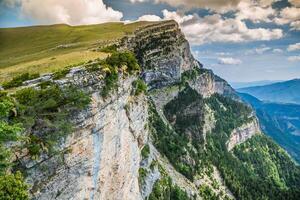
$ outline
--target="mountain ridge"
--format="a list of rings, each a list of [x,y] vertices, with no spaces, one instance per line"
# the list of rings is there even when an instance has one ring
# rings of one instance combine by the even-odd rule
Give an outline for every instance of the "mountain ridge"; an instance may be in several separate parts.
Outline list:
[[[261,101],[254,97],[248,94],[239,93],[239,95],[242,99],[248,103],[254,108],[259,119],[261,124],[262,129],[266,134],[270,136],[279,144],[299,163],[300,159],[299,156],[300,154],[300,150],[299,146],[300,142],[300,134],[299,136],[300,130],[299,122],[300,110],[300,105],[296,104],[290,104],[270,103]]]
[[[99,47],[100,51],[104,50],[110,54],[104,59],[97,59],[36,78],[24,77],[32,80],[12,79],[16,81],[6,85],[13,88],[0,98],[3,102],[11,98],[21,106],[13,107],[11,116],[6,117],[7,122],[12,123],[22,119],[26,126],[22,134],[30,139],[22,146],[18,146],[23,142],[14,142],[17,147],[13,159],[15,164],[9,171],[21,170],[28,185],[29,196],[33,199],[151,199],[179,199],[183,200],[194,199],[258,199],[262,197],[266,199],[295,199],[299,196],[300,170],[277,144],[263,134],[257,124],[257,119],[252,109],[241,101],[227,82],[203,67],[201,63],[195,60],[191,53],[188,42],[175,21],[167,21],[141,28],[133,34],[106,46]],[[73,123],[60,125],[61,115]],[[68,110],[63,109],[66,101],[71,106]],[[85,105],[75,111],[73,105]],[[67,129],[71,128],[68,135],[62,135]],[[37,107],[31,103],[43,102]],[[49,117],[40,113],[49,113]],[[66,95],[63,101],[59,98]]]
[[[243,88],[238,89],[237,91],[244,93],[248,93],[256,97],[261,100],[273,102],[284,103],[292,103],[299,104],[300,102],[300,95],[298,91],[299,91],[300,87],[300,79],[292,79],[292,80],[276,83],[268,85],[262,86]]]

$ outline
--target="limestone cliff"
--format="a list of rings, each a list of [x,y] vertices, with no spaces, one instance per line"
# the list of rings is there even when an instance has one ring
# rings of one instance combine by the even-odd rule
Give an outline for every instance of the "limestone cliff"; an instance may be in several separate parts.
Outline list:
[[[169,187],[182,190],[187,194],[189,198],[201,199],[203,194],[198,192],[205,184],[223,199],[229,198],[234,200],[234,196],[229,190],[216,167],[212,165],[208,168],[203,167],[203,171],[213,170],[213,176],[208,173],[199,174],[193,179],[185,175],[173,162],[165,152],[160,152],[154,133],[159,137],[164,134],[151,127],[149,109],[150,105],[156,110],[163,126],[177,135],[181,130],[189,140],[186,147],[182,147],[183,155],[179,160],[192,166],[200,166],[199,161],[192,156],[197,151],[193,143],[202,143],[205,150],[208,136],[212,134],[216,125],[218,115],[212,105],[205,100],[217,94],[237,99],[235,92],[226,81],[214,75],[212,71],[203,69],[201,64],[193,58],[188,43],[175,21],[166,21],[139,29],[134,34],[123,39],[119,50],[129,49],[135,53],[142,68],[142,76],[151,91],[148,96],[144,94],[137,96],[132,94],[132,82],[138,78],[137,76],[120,77],[118,89],[105,98],[100,95],[104,83],[99,74],[87,71],[83,66],[72,69],[64,79],[54,81],[62,87],[69,85],[74,85],[90,94],[93,101],[89,107],[71,119],[76,125],[75,131],[62,142],[60,148],[60,154],[52,156],[42,155],[39,160],[32,160],[23,152],[19,159],[27,174],[27,182],[32,186],[30,190],[33,199],[49,200],[54,199],[81,199],[130,200],[145,199],[149,197],[155,188],[162,187],[159,181],[170,179],[172,183]],[[181,113],[171,114],[167,116],[166,107],[171,102],[179,98],[186,88],[190,88],[197,93],[195,101],[185,107]],[[234,130],[227,148],[232,149],[235,145],[244,142],[259,130],[256,121],[254,121]],[[188,119],[196,120],[199,126],[192,124],[184,130],[177,128],[178,120],[183,116]],[[41,81],[50,80],[52,75],[48,74],[38,79],[27,82],[27,86],[34,87]],[[187,72],[197,70],[196,76],[183,82],[182,75]],[[217,189],[213,188],[215,182],[221,186]],[[220,106],[225,106],[219,101]]]
[[[167,21],[158,24],[150,25],[136,31],[134,35],[123,39],[123,48],[129,49],[134,52],[143,68],[143,72],[142,76],[150,88],[157,88],[171,84],[176,83],[180,81],[182,72],[196,67],[201,68],[202,66],[199,62],[194,59],[191,53],[189,44],[180,30],[178,24],[174,21]]]
[[[232,150],[235,146],[244,142],[249,139],[256,134],[260,133],[261,131],[259,127],[258,122],[256,118],[252,118],[254,119],[247,123],[246,123],[241,126],[237,128],[232,131],[231,136],[227,144],[228,150]]]

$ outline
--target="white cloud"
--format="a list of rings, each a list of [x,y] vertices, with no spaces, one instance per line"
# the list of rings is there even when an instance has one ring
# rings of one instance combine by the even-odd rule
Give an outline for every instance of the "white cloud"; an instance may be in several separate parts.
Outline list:
[[[46,24],[60,23],[64,23],[72,25],[89,24],[94,24],[112,21],[120,21],[123,16],[121,12],[113,10],[112,8],[105,5],[102,0],[62,0],[64,1],[58,0],[16,0],[20,6],[21,10],[23,16],[31,18],[41,23]],[[4,0],[8,2],[12,2],[15,0],[6,0]]]
[[[231,53],[227,52],[217,52],[216,55],[220,56],[224,56],[233,55]]]
[[[182,7],[190,9],[197,8],[203,8],[219,12],[226,12],[231,10],[235,10],[237,6],[241,0],[196,0],[153,0],[157,3],[166,3],[174,7]]]
[[[261,48],[256,48],[255,51],[257,54],[262,54],[267,51],[271,49],[270,47],[259,47]]]
[[[293,30],[300,31],[300,20],[296,21],[295,21],[290,24],[291,28],[292,26],[291,30]]]
[[[258,4],[254,4],[248,1],[243,1],[238,4],[238,10],[240,10],[236,13],[236,17],[241,20],[246,19],[248,19],[256,23],[262,22],[263,21],[267,22],[271,22],[270,16],[271,17],[273,17],[275,15],[276,11],[270,6],[264,7],[260,7],[262,6]]]
[[[159,16],[155,15],[144,15],[140,17],[139,16],[138,21],[158,21],[162,20]]]
[[[171,12],[165,9],[161,12],[163,12],[164,19],[169,20],[173,20],[177,21],[177,23],[181,24],[190,20],[193,20],[195,16],[196,15],[181,15],[178,13],[174,11],[175,12]]]
[[[227,19],[218,14],[208,15],[204,17],[200,18],[197,14],[191,15],[183,15],[177,12],[171,12],[165,9],[163,12],[165,19],[173,19],[177,21],[180,25],[183,31],[191,43],[196,44],[201,44],[215,42],[243,42],[265,40],[263,41],[269,40],[278,39],[283,36],[283,31],[280,29],[271,29],[261,28],[249,29],[246,24],[246,23],[238,19],[229,18]]]
[[[276,48],[275,50],[274,48],[272,52],[275,53],[282,53],[284,51],[281,49]]]
[[[148,0],[130,0],[130,2],[134,3],[139,2],[144,2]]]
[[[246,50],[244,54],[247,55],[251,55],[258,54],[260,55],[266,52],[271,50],[271,48],[265,45],[260,45],[262,46],[252,49]],[[283,51],[280,49],[273,49],[273,52],[277,52],[278,53]]]
[[[274,20],[274,22],[280,25],[288,24],[295,21],[300,20],[300,8],[292,7],[286,7],[280,11],[279,17],[276,17]]]
[[[296,44],[292,44],[288,46],[287,50],[290,51],[300,50],[300,43],[294,43]]]
[[[300,61],[300,55],[298,56],[292,56],[288,57],[288,61],[292,62],[296,62]]]
[[[220,57],[222,58],[218,58],[219,64],[228,65],[238,65],[242,63],[242,62],[241,60],[230,57]]]

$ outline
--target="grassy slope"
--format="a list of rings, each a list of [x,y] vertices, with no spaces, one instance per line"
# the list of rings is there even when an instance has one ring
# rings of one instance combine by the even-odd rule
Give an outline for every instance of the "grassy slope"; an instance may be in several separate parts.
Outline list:
[[[96,58],[106,56],[102,53],[90,51],[91,49],[121,38],[127,34],[131,33],[139,27],[147,24],[150,22],[139,22],[125,25],[122,23],[108,23],[95,25],[81,26],[70,26],[62,24],[57,25],[14,28],[6,28],[0,29],[0,36],[1,40],[0,45],[0,82],[9,79],[13,76],[20,73],[30,71],[39,72],[43,73],[52,71],[69,64],[74,64]]]

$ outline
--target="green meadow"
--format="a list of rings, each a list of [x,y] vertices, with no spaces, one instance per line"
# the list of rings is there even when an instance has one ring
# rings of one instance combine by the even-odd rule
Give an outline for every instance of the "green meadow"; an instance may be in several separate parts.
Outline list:
[[[76,26],[71,26],[63,24],[43,26],[24,27],[16,28],[0,28],[0,82],[6,81],[19,74],[28,72],[31,73],[46,73],[55,71],[69,65],[76,65],[76,64],[99,58],[105,58],[107,54],[99,51],[99,48],[119,39],[134,32],[137,28],[149,24],[149,22],[138,22],[129,24],[125,24],[116,22],[114,23],[107,23],[94,25]]]

